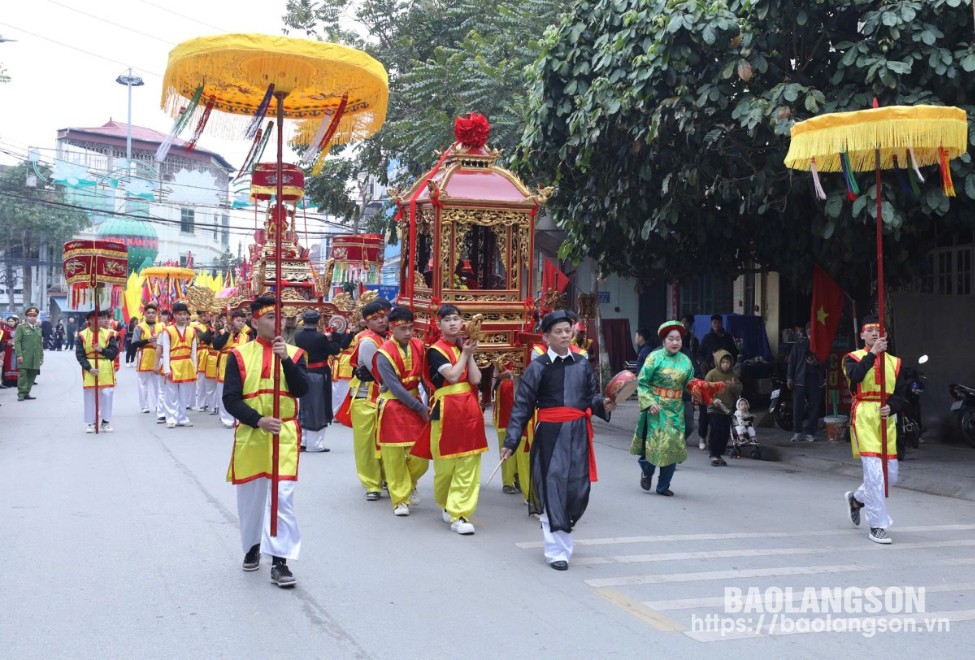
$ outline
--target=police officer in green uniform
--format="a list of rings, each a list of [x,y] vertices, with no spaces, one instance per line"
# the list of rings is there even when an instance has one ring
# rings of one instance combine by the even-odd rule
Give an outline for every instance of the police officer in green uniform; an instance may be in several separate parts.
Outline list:
[[[42,331],[38,319],[39,311],[37,307],[31,306],[25,310],[26,323],[19,325],[15,331],[14,340],[14,350],[19,371],[18,378],[18,401],[31,400],[36,398],[29,394],[43,362],[43,350]]]

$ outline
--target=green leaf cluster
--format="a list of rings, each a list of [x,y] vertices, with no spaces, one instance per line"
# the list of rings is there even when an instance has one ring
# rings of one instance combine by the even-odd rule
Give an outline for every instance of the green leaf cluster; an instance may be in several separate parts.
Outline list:
[[[528,121],[519,147],[519,166],[528,177],[559,185],[550,206],[567,236],[562,255],[572,259],[595,258],[603,271],[639,278],[682,278],[702,272],[729,277],[756,264],[781,271],[796,282],[808,282],[813,261],[821,263],[850,290],[864,292],[871,280],[876,197],[873,173],[857,175],[863,195],[849,202],[840,175],[822,174],[827,202],[816,201],[809,173],[788,171],[783,164],[793,123],[824,113],[868,108],[876,97],[881,105],[956,105],[973,112],[971,73],[975,68],[971,0],[575,0],[556,26],[547,31],[532,69]],[[940,233],[973,226],[975,173],[968,153],[950,165],[958,198],[943,196],[936,168],[928,168],[919,195],[901,189],[891,172],[884,175],[882,198],[888,280],[894,284],[913,278]],[[975,143],[975,126],[970,126],[970,143]]]

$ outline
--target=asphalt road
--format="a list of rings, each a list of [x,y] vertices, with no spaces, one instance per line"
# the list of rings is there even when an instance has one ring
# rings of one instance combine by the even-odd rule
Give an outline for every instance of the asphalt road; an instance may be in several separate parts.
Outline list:
[[[295,590],[278,590],[268,579],[267,559],[259,573],[242,573],[234,489],[225,480],[232,433],[207,414],[191,413],[196,427],[167,429],[138,412],[134,369],[121,369],[112,435],[84,434],[79,368],[70,353],[48,353],[33,401],[18,403],[13,390],[0,390],[0,530],[0,658],[320,657],[325,658],[649,657],[665,654],[670,658],[851,656],[879,653],[887,657],[969,657],[975,638],[975,523],[970,502],[899,489],[892,490],[893,546],[876,546],[845,517],[842,493],[857,485],[847,477],[776,463],[742,460],[714,469],[696,448],[675,475],[672,499],[642,492],[627,436],[596,421],[599,474],[588,511],[575,532],[576,551],[569,572],[553,572],[543,561],[538,522],[528,517],[519,497],[501,494],[499,478],[482,490],[474,537],[452,534],[432,500],[432,471],[420,484],[421,503],[409,518],[394,518],[389,501],[366,502],[354,472],[349,428],[329,428],[330,454],[302,455],[296,505],[303,539],[301,560],[290,562],[299,584]],[[879,588],[886,597],[923,594],[922,612],[906,616],[894,601],[878,613],[856,613],[856,588]],[[725,588],[749,589],[769,600],[763,611],[737,612]],[[847,602],[809,601],[806,587],[840,589]],[[487,427],[493,450],[483,456],[482,481],[496,465],[496,435]],[[858,629],[862,632],[805,632],[826,624]],[[791,612],[781,612],[778,596],[792,588]]]

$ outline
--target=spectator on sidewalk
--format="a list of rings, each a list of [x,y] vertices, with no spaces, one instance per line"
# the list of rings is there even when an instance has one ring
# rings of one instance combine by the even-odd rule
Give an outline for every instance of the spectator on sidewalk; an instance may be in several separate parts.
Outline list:
[[[653,349],[650,343],[652,336],[648,328],[641,328],[636,332],[634,340],[637,348],[637,356],[636,363],[637,373],[641,369],[648,356],[649,356]]]
[[[795,442],[803,440],[811,442],[815,440],[815,435],[823,401],[823,389],[825,385],[825,372],[824,367],[816,355],[810,352],[809,336],[810,324],[805,325],[805,335],[798,338],[790,353],[787,369],[787,385],[792,390],[793,402],[793,435],[790,441]]]
[[[708,409],[709,425],[708,446],[712,466],[726,466],[723,456],[730,438],[732,415],[735,408],[736,402],[742,391],[742,383],[733,370],[734,362],[732,355],[723,349],[719,349],[714,356],[718,366],[708,372],[704,380],[708,382],[725,382],[725,389],[714,396]]]

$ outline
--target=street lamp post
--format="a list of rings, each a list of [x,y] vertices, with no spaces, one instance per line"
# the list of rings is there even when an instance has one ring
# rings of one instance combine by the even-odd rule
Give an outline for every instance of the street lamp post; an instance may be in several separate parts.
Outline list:
[[[128,113],[127,130],[126,153],[127,161],[131,161],[132,153],[131,154],[132,130],[132,87],[145,85],[141,77],[134,75],[130,67],[127,73],[123,73],[116,78],[116,82],[128,88]]]

